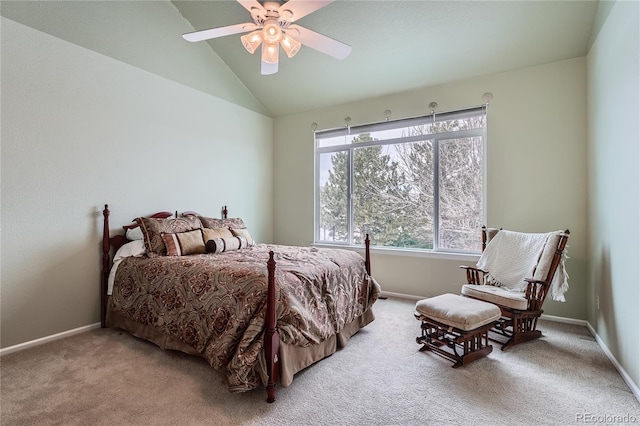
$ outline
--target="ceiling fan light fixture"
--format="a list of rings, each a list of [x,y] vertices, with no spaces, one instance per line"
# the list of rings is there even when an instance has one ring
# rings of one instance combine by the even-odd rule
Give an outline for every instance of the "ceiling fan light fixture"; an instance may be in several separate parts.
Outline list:
[[[262,52],[262,61],[266,63],[274,64],[278,64],[279,48],[277,43],[265,43]]]
[[[301,47],[301,43],[297,41],[285,33],[280,41],[280,44],[285,52],[288,58],[291,58],[297,54]]]
[[[257,30],[259,31],[254,31],[248,34],[241,36],[241,40],[243,45],[247,51],[251,54],[253,54],[263,41],[263,35],[261,30]]]
[[[281,39],[283,34],[281,29],[278,23],[275,19],[270,19],[265,22],[263,29],[263,38],[266,43],[278,43]]]

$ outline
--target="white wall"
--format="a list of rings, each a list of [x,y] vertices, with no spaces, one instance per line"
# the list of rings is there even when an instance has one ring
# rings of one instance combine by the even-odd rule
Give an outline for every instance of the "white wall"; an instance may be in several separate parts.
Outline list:
[[[320,129],[343,126],[345,117],[349,116],[353,125],[384,120],[384,110],[392,110],[392,119],[428,113],[428,103],[437,101],[440,112],[482,104],[482,94],[489,91],[494,95],[488,114],[488,174],[487,225],[522,231],[542,232],[568,228],[571,232],[567,269],[570,275],[570,288],[566,304],[547,300],[544,313],[586,320],[587,272],[586,70],[584,57],[571,60],[436,86],[275,119],[274,202],[274,238],[277,243],[304,245],[313,242],[314,152],[311,125],[315,121]],[[458,293],[464,278],[457,266],[476,262],[435,258],[396,256],[377,253],[372,253],[372,272],[385,291],[425,297],[446,292]]]
[[[1,346],[5,347],[86,325],[99,321],[99,282],[101,262],[100,244],[102,225],[101,209],[108,202],[112,211],[111,223],[114,230],[137,216],[164,210],[193,210],[217,216],[223,204],[229,204],[231,216],[242,216],[259,241],[272,240],[272,142],[273,119],[215,97],[9,20],[1,18],[2,97],[1,207]]]
[[[612,9],[587,57],[588,82],[589,154],[590,231],[589,322],[636,385],[640,386],[640,292],[638,268],[640,264],[640,34],[640,2],[617,1]],[[599,309],[595,304],[599,298]]]

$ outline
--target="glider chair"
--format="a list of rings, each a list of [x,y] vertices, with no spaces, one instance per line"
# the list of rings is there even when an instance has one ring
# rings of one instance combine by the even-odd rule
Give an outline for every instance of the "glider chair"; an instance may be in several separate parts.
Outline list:
[[[482,227],[482,254],[476,267],[461,266],[466,272],[467,284],[463,285],[461,295],[497,305],[501,311],[501,317],[492,328],[492,339],[502,343],[502,350],[514,344],[539,338],[542,333],[537,329],[537,321],[543,312],[542,306],[549,292],[553,300],[565,302],[564,293],[568,288],[568,276],[564,267],[569,230],[546,233],[525,233]]]

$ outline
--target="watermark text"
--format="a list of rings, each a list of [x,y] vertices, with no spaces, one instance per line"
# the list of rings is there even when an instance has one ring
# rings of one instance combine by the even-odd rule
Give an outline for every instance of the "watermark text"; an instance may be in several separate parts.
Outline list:
[[[576,423],[591,424],[613,424],[636,423],[640,420],[638,417],[634,415],[629,413],[625,414],[611,414],[589,413],[586,412],[582,413],[576,413]]]

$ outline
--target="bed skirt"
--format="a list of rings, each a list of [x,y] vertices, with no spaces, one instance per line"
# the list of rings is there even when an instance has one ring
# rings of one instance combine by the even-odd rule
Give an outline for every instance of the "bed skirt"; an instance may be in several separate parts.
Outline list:
[[[280,373],[279,381],[282,387],[287,387],[292,383],[294,375],[298,372],[318,361],[336,352],[339,348],[344,347],[349,339],[362,328],[373,321],[375,317],[370,307],[365,313],[348,324],[337,334],[318,344],[307,347],[301,347],[280,342],[279,351]],[[191,346],[160,332],[152,326],[143,325],[124,316],[118,312],[111,309],[111,305],[108,303],[106,319],[107,326],[119,328],[124,330],[136,337],[150,341],[165,350],[176,350],[191,355],[195,355],[204,358],[204,355]],[[265,386],[267,377],[266,370],[266,363],[263,355],[258,367],[260,376]]]

